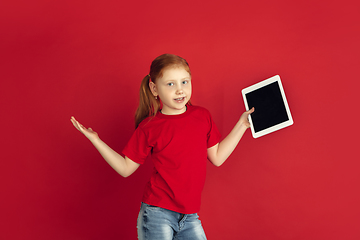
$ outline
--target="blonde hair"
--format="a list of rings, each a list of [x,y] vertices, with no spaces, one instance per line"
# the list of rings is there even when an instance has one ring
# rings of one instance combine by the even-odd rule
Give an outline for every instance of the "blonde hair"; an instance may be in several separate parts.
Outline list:
[[[155,116],[158,111],[159,111],[161,106],[160,99],[155,98],[152,93],[149,86],[149,82],[151,81],[156,84],[156,79],[161,78],[163,74],[164,69],[171,67],[183,67],[191,76],[189,65],[186,60],[176,55],[170,54],[163,54],[158,57],[152,61],[150,68],[150,73],[144,77],[141,83],[140,90],[140,98],[139,105],[136,111],[135,118],[135,127],[137,128],[140,123],[147,117]],[[190,101],[186,104],[191,105]]]

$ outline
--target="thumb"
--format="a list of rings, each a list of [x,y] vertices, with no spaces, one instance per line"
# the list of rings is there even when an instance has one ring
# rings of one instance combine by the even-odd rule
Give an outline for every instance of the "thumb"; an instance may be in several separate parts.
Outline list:
[[[255,110],[254,106],[253,108],[252,108],[246,112],[249,114],[253,113]]]

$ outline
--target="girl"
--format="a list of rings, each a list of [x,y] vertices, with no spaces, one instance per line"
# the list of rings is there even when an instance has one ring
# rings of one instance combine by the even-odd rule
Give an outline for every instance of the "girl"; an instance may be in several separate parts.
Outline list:
[[[216,166],[221,166],[233,151],[249,126],[248,115],[252,113],[254,109],[244,112],[231,132],[220,143],[220,134],[208,111],[202,107],[194,106],[189,102],[192,94],[191,75],[188,63],[181,57],[170,54],[165,54],[156,58],[151,64],[150,73],[142,81],[140,91],[140,101],[135,118],[136,129],[121,155],[117,153],[104,143],[91,128],[87,129],[72,117],[71,121],[76,128],[88,138],[112,168],[124,177],[130,176],[144,161],[150,153],[154,166],[154,171],[145,188],[137,223],[139,239],[167,240],[176,239],[206,239],[202,226],[197,214],[200,208],[200,199],[205,180],[207,158]]]

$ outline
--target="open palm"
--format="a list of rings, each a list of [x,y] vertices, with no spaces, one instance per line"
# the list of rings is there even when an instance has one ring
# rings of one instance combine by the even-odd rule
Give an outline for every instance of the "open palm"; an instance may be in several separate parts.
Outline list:
[[[73,124],[75,128],[85,135],[89,140],[93,140],[97,138],[98,138],[98,134],[90,128],[86,128],[75,119],[75,117],[71,117],[71,119],[70,119]]]

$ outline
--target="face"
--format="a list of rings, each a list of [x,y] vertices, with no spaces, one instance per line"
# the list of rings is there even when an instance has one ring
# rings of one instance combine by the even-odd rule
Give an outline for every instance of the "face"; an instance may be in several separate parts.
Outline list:
[[[163,104],[162,113],[168,115],[175,115],[183,113],[186,111],[186,103],[190,100],[192,91],[191,81],[191,77],[189,73],[182,67],[175,67],[171,68],[168,68],[163,71],[163,77],[156,79],[156,83],[150,82],[149,85],[153,95],[159,97]]]

